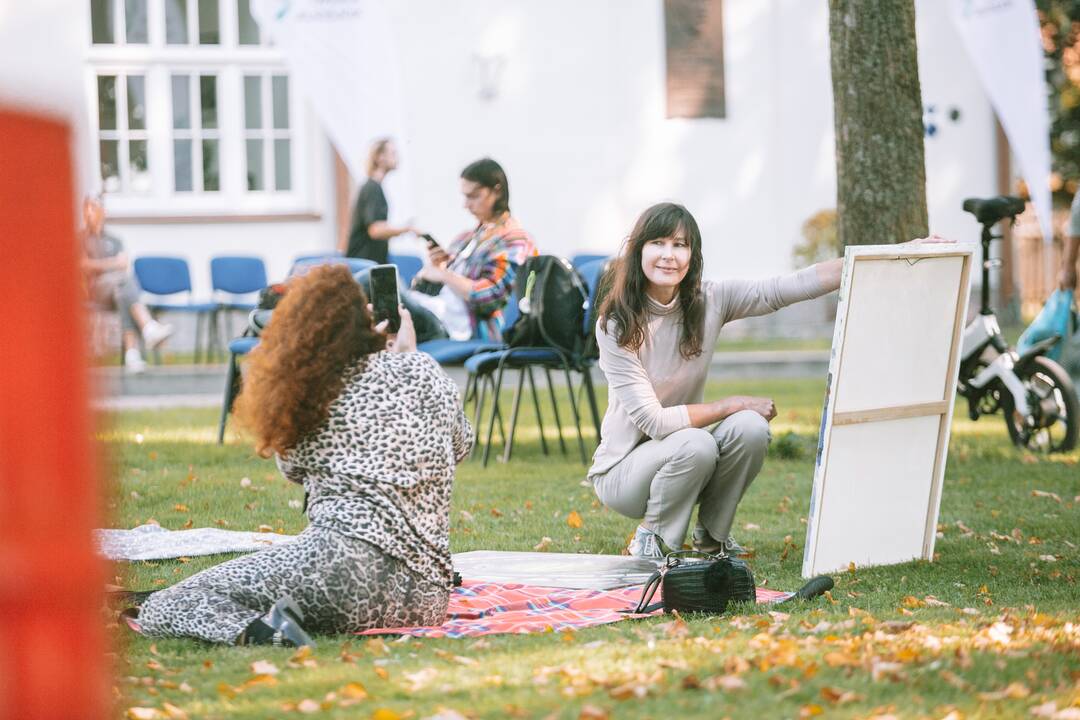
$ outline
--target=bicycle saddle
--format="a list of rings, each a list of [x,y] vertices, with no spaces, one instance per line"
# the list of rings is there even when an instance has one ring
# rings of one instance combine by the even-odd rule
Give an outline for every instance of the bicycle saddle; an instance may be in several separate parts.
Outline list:
[[[975,198],[968,198],[963,201],[962,209],[973,214],[979,223],[985,225],[991,225],[1005,218],[1013,218],[1024,210],[1025,202],[1019,197],[1003,195],[985,199]]]

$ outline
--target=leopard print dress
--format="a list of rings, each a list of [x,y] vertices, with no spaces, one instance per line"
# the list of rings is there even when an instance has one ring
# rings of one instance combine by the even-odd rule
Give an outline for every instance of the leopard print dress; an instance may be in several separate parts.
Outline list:
[[[223,563],[151,595],[139,611],[137,626],[146,636],[191,637],[228,644],[283,596],[291,597],[304,615],[304,629],[321,634],[354,632],[372,628],[440,624],[444,619],[452,582],[449,542],[449,507],[455,465],[470,453],[474,434],[462,410],[456,386],[431,357],[421,353],[380,352],[360,359],[346,370],[343,391],[330,407],[327,420],[277,461],[286,479],[305,485],[309,525],[295,541]]]

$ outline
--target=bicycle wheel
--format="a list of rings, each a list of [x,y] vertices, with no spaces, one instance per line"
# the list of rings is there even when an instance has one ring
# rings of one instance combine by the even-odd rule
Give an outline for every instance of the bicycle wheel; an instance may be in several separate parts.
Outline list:
[[[1007,392],[1002,393],[1001,403],[1009,435],[1016,446],[1040,453],[1067,452],[1075,448],[1080,427],[1080,400],[1077,396],[1075,386],[1067,373],[1059,364],[1045,357],[1038,357],[1022,371],[1016,373],[1027,390],[1027,399],[1030,410],[1029,418],[1021,418],[1015,411],[1012,396]]]

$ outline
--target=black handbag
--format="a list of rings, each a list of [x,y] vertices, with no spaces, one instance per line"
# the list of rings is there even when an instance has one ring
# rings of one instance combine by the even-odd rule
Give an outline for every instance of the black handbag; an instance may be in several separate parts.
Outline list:
[[[662,607],[667,612],[721,614],[726,610],[729,603],[756,602],[756,588],[752,572],[745,561],[725,555],[715,555],[691,550],[668,553],[664,566],[649,578],[643,590],[642,598],[632,613],[650,613]],[[659,587],[662,591],[662,599],[659,603],[649,604]],[[684,558],[688,555],[700,555],[704,560],[687,562]]]

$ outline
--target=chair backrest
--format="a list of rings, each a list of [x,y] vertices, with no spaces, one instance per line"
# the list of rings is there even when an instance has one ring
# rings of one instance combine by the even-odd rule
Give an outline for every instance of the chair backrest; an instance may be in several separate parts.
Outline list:
[[[411,286],[412,281],[423,265],[422,259],[414,255],[396,254],[390,254],[388,258],[388,262],[397,266],[399,278],[405,287]]]
[[[148,293],[159,295],[168,295],[181,292],[190,292],[192,289],[189,268],[186,260],[178,257],[156,256],[143,256],[135,259],[133,266],[137,281],[142,290]]]
[[[309,261],[322,259],[326,258],[343,257],[343,253],[339,251],[327,251],[325,252],[299,255],[294,258],[293,264]]]
[[[371,260],[338,256],[319,256],[302,259],[297,259],[289,270],[288,277],[304,274],[313,267],[330,264],[339,264],[347,266],[352,275],[378,264]]]
[[[583,264],[578,269],[587,285],[589,293],[588,299],[589,303],[588,312],[585,313],[583,331],[586,337],[591,336],[597,319],[599,291],[603,275],[611,259],[607,256],[600,256],[595,259]]]
[[[219,256],[211,259],[211,271],[212,289],[238,295],[256,292],[267,286],[267,279],[265,265],[261,258],[252,256]]]
[[[583,266],[589,263],[599,260],[605,260],[609,258],[609,256],[596,254],[576,254],[571,259],[571,265],[580,271]]]

